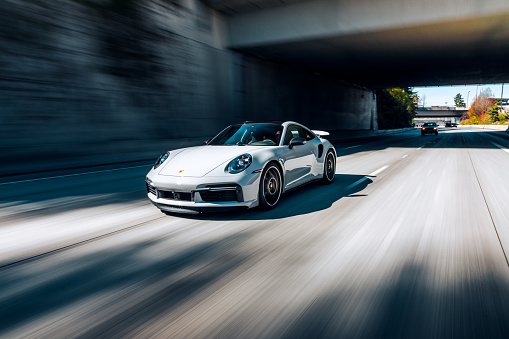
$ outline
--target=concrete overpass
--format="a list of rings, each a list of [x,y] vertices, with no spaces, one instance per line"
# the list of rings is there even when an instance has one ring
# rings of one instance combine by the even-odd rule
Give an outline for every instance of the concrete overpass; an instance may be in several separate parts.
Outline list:
[[[228,17],[229,47],[270,59],[297,66],[353,83],[369,87],[444,85],[509,82],[509,4],[508,0],[438,0],[416,1],[394,0],[284,0],[207,0],[209,5]]]
[[[459,124],[461,117],[469,110],[465,109],[447,109],[443,108],[439,109],[429,109],[421,108],[416,111],[416,115],[412,122],[418,125],[422,124],[423,122],[430,121],[443,122],[448,121]]]

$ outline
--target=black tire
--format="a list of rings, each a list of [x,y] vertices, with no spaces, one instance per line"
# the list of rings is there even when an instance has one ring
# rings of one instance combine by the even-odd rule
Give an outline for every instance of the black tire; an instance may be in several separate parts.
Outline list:
[[[335,176],[336,166],[336,159],[334,153],[330,150],[326,155],[324,159],[324,169],[323,174],[322,183],[327,184],[331,184],[333,181]]]
[[[435,136],[438,136],[438,132],[437,133],[436,131]]]
[[[424,136],[425,134],[421,132],[421,136]]]
[[[281,173],[277,165],[273,163],[269,163],[263,171],[260,178],[259,191],[259,204],[262,209],[268,210],[274,208],[278,202],[280,198],[282,190],[282,178]]]

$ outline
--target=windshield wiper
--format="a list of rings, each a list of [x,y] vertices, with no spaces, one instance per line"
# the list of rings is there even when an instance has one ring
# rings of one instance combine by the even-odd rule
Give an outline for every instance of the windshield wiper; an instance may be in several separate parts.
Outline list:
[[[236,145],[241,146],[245,146],[246,144],[242,142],[238,142],[237,144],[236,142]]]

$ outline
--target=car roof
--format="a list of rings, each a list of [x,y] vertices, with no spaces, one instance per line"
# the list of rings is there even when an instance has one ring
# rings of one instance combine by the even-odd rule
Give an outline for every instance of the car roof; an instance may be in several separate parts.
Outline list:
[[[303,124],[292,121],[284,121],[276,120],[272,120],[270,121],[245,121],[237,124],[240,124],[238,125],[247,124],[279,124],[285,127],[286,126],[290,124],[294,124],[302,126],[308,129],[310,129],[304,125]]]
[[[246,121],[239,123],[240,124],[282,124],[285,122],[281,121]]]

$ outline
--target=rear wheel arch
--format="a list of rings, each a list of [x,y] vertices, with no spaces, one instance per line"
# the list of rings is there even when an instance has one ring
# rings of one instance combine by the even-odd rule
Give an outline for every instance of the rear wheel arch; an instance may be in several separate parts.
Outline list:
[[[321,181],[325,184],[331,184],[334,179],[336,170],[337,162],[337,157],[333,149],[334,148],[329,148],[329,149],[325,155],[324,159],[323,176]],[[331,155],[333,159],[330,159],[330,166],[329,163],[329,155]]]
[[[333,152],[334,155],[337,159],[337,154],[335,148],[333,147],[329,147],[326,153],[325,153],[326,155],[329,151]]]

